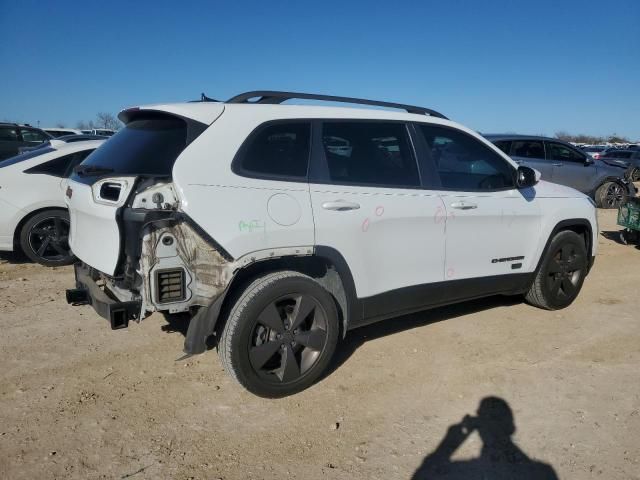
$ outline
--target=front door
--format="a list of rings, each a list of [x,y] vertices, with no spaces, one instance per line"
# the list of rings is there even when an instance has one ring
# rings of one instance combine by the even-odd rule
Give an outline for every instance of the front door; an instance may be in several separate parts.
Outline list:
[[[584,193],[588,193],[592,189],[593,178],[597,172],[593,162],[586,163],[586,155],[575,150],[563,144],[554,142],[546,142],[547,157],[553,167],[552,182],[572,187]]]
[[[440,180],[439,195],[446,209],[446,257],[444,269],[444,279],[450,281],[486,278],[499,281],[503,286],[508,279],[507,275],[534,271],[538,259],[531,257],[539,240],[540,214],[538,206],[534,199],[534,189],[518,190],[514,183],[515,168],[511,163],[479,139],[466,132],[454,128],[427,124],[417,124],[417,130],[423,134],[426,146],[424,161],[432,163]],[[479,295],[492,291],[492,282],[480,285],[482,291],[474,292]],[[456,292],[458,297],[473,296],[473,291]]]

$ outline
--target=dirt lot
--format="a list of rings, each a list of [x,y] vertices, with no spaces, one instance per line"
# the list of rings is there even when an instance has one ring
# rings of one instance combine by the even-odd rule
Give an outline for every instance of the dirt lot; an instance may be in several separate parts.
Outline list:
[[[63,291],[72,284],[71,268],[49,269],[17,261],[14,256],[0,256],[0,477],[8,479],[87,478],[203,478],[406,479],[432,471],[433,453],[453,425],[443,446],[454,454],[438,471],[467,478],[482,471],[489,479],[506,464],[530,465],[534,459],[551,466],[559,478],[640,479],[640,249],[619,244],[605,233],[617,230],[614,211],[600,212],[600,254],[578,300],[569,309],[549,313],[506,298],[494,298],[395,319],[349,333],[331,374],[308,391],[282,400],[263,400],[245,392],[225,375],[214,351],[178,363],[183,341],[179,325],[170,325],[158,314],[126,330],[114,331],[88,307],[67,307]],[[492,415],[483,410],[468,438],[455,426],[467,414],[475,416],[482,398],[494,396]],[[516,430],[510,440],[509,407],[513,413]],[[459,461],[479,457],[474,463]]]

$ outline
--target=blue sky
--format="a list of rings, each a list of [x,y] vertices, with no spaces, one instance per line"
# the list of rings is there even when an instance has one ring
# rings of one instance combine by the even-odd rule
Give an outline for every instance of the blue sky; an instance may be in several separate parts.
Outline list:
[[[559,130],[599,135],[619,134],[640,140],[640,0],[490,1],[450,1],[319,2],[262,0],[258,2],[170,1],[66,1],[0,0],[0,120],[13,120],[46,126],[61,122],[73,127],[78,120],[94,118],[98,111],[114,112],[135,104],[198,99],[200,92],[223,100],[245,90],[262,89],[305,91],[388,100],[431,107],[470,127],[485,132],[553,133]]]

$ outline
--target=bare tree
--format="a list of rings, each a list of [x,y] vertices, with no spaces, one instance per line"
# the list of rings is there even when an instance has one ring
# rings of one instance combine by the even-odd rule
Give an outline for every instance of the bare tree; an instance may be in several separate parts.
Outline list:
[[[96,115],[96,122],[97,128],[101,128],[108,129],[117,130],[120,128],[121,124],[115,116],[110,113],[101,112]]]

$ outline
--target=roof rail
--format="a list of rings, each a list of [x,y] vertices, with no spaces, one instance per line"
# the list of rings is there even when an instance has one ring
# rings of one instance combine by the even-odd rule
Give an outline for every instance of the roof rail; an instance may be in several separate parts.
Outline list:
[[[368,105],[399,109],[407,111],[408,113],[423,114],[444,119],[448,118],[436,111],[428,108],[389,102],[379,101],[357,98],[304,93],[273,91],[250,91],[233,97],[225,102],[228,103],[274,104],[279,104],[291,99],[303,99],[345,103]]]

